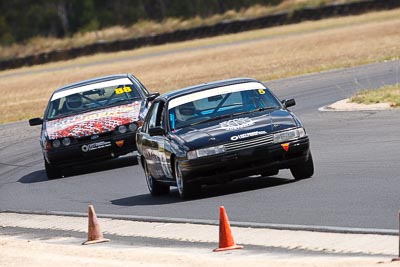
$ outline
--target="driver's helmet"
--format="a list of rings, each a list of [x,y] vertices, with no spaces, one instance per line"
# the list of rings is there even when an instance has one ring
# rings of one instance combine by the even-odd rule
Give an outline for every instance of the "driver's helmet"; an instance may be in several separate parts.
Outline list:
[[[66,105],[68,109],[73,110],[77,110],[82,108],[83,104],[82,98],[80,94],[74,94],[66,97]]]
[[[190,102],[183,104],[175,108],[176,118],[180,121],[185,121],[188,119],[193,118],[193,117],[195,114],[195,110],[196,110],[194,105],[193,102]]]

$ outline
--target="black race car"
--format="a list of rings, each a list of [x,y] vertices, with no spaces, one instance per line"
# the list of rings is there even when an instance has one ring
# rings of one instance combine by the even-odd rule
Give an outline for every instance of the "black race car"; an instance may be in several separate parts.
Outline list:
[[[130,74],[119,74],[117,75],[105,76],[70,84],[55,90],[50,99],[44,114],[44,118],[36,118],[28,120],[31,126],[42,125],[40,143],[42,147],[46,172],[49,179],[62,177],[62,169],[68,166],[117,157],[136,150],[135,136],[137,129],[142,123],[150,101],[157,97],[158,93],[150,94],[137,78]]]
[[[252,175],[272,176],[278,174],[279,169],[289,168],[295,179],[304,179],[313,176],[314,169],[308,136],[300,120],[287,108],[296,104],[294,99],[279,101],[277,97],[259,81],[248,78],[242,78],[214,82],[193,86],[161,95],[155,99],[144,121],[143,125],[138,131],[136,137],[138,160],[143,167],[149,191],[153,195],[168,193],[171,185],[176,186],[181,197],[186,198],[199,195],[202,185],[223,182]]]

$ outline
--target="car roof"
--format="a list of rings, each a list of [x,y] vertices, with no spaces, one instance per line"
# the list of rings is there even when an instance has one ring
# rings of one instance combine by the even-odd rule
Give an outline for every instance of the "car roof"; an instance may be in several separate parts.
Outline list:
[[[253,82],[257,82],[261,83],[261,82],[255,79],[251,78],[245,78],[237,78],[222,80],[215,81],[191,86],[179,89],[166,93],[165,93],[158,97],[158,98],[162,98],[168,101],[169,100],[176,97],[184,95],[201,91],[219,87],[232,85],[242,83]]]
[[[128,78],[133,77],[133,75],[129,73],[125,73],[127,74],[118,74],[103,76],[89,79],[81,81],[74,83],[68,84],[59,88],[54,91],[54,93],[62,91],[66,91],[74,88],[83,86],[85,85],[98,83],[112,80],[124,78]]]

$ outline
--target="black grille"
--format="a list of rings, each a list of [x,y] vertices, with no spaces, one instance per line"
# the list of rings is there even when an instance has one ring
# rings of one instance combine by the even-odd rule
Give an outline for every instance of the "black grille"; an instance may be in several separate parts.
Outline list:
[[[274,135],[270,134],[269,135],[265,135],[263,136],[250,139],[244,140],[233,141],[224,145],[227,152],[247,148],[252,148],[269,144],[273,144],[273,136]]]
[[[78,138],[77,139],[78,143],[82,142],[95,141],[105,137],[108,137],[113,135],[113,131],[108,131],[110,132],[101,133],[97,134],[98,136],[98,138],[92,139],[91,138],[94,134],[93,134],[89,136],[85,136]]]

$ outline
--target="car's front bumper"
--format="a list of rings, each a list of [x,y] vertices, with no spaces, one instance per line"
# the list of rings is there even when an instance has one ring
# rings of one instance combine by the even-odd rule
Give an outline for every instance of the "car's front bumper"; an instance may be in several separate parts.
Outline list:
[[[273,144],[261,146],[254,148],[244,149],[219,155],[212,156],[190,160],[184,160],[180,161],[183,176],[189,181],[194,182],[200,181],[203,183],[213,183],[227,181],[242,177],[264,173],[270,170],[285,169],[298,164],[304,163],[309,158],[309,139],[306,137],[301,139],[289,142],[289,148],[287,152],[280,144]]]
[[[75,165],[79,165],[94,161],[110,159],[132,152],[136,150],[135,135],[136,135],[135,131],[123,134],[115,135],[94,140],[88,140],[84,142],[81,141],[77,144],[71,144],[70,146],[43,150],[44,156],[49,164],[62,167]],[[118,141],[123,141],[123,144],[119,146],[117,144]]]

